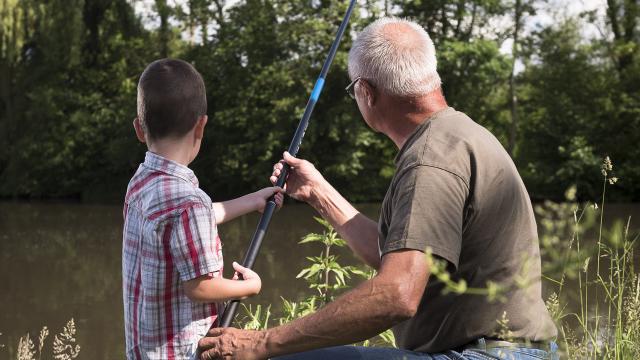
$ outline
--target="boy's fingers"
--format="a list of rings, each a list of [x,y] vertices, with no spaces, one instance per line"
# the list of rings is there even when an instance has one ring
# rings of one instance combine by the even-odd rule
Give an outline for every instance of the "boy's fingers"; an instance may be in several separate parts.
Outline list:
[[[234,261],[232,264],[232,267],[238,272],[242,273],[246,268],[245,268],[241,265],[238,263]]]
[[[233,265],[234,270],[242,275],[245,279],[246,281],[247,275],[251,275],[252,270],[245,267],[236,262],[233,262],[232,267]]]

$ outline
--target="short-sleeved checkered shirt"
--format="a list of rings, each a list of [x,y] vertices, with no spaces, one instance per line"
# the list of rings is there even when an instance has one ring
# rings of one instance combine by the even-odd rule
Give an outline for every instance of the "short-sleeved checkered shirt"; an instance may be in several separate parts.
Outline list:
[[[126,355],[128,359],[194,359],[198,340],[202,338],[217,319],[217,305],[196,303],[186,297],[182,283],[203,275],[220,276],[223,264],[220,241],[209,196],[198,187],[198,181],[192,170],[187,167],[166,159],[148,151],[145,160],[130,181],[125,199],[122,264],[123,274],[123,293],[126,341]]]

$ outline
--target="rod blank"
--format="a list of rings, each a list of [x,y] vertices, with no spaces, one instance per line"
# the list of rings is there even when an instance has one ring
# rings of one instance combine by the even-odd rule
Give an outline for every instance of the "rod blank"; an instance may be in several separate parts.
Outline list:
[[[337,51],[356,3],[356,0],[350,0],[349,7],[339,28],[334,41],[330,49],[319,76],[315,84],[308,101],[303,115],[294,134],[293,138],[287,151],[294,156],[298,154],[299,149],[309,123],[310,118],[324,86],[326,76]],[[276,208],[275,198],[271,196],[266,205],[250,244],[242,264],[244,267],[253,268],[256,259],[264,237],[268,229],[271,219]],[[222,327],[229,327],[233,320],[239,304],[240,300],[231,300],[225,308],[220,325]],[[284,187],[290,167],[285,164],[275,186]]]

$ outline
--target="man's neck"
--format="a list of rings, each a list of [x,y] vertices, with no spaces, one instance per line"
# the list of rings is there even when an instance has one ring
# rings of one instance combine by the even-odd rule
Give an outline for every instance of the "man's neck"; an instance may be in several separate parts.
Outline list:
[[[385,124],[387,125],[383,131],[394,143],[400,150],[405,143],[418,127],[436,113],[449,107],[440,90],[438,90],[419,98],[407,99],[388,99],[389,104],[385,108],[390,109],[387,111]]]

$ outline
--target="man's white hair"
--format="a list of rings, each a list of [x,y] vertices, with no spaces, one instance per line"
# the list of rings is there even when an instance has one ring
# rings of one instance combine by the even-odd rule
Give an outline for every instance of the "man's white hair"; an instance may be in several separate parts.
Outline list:
[[[349,53],[348,71],[352,80],[359,76],[373,84],[372,85],[388,94],[403,97],[411,97],[424,95],[438,89],[442,83],[437,70],[437,63],[434,44],[427,32],[417,23],[404,19],[389,17],[384,17],[367,26],[357,37]]]

